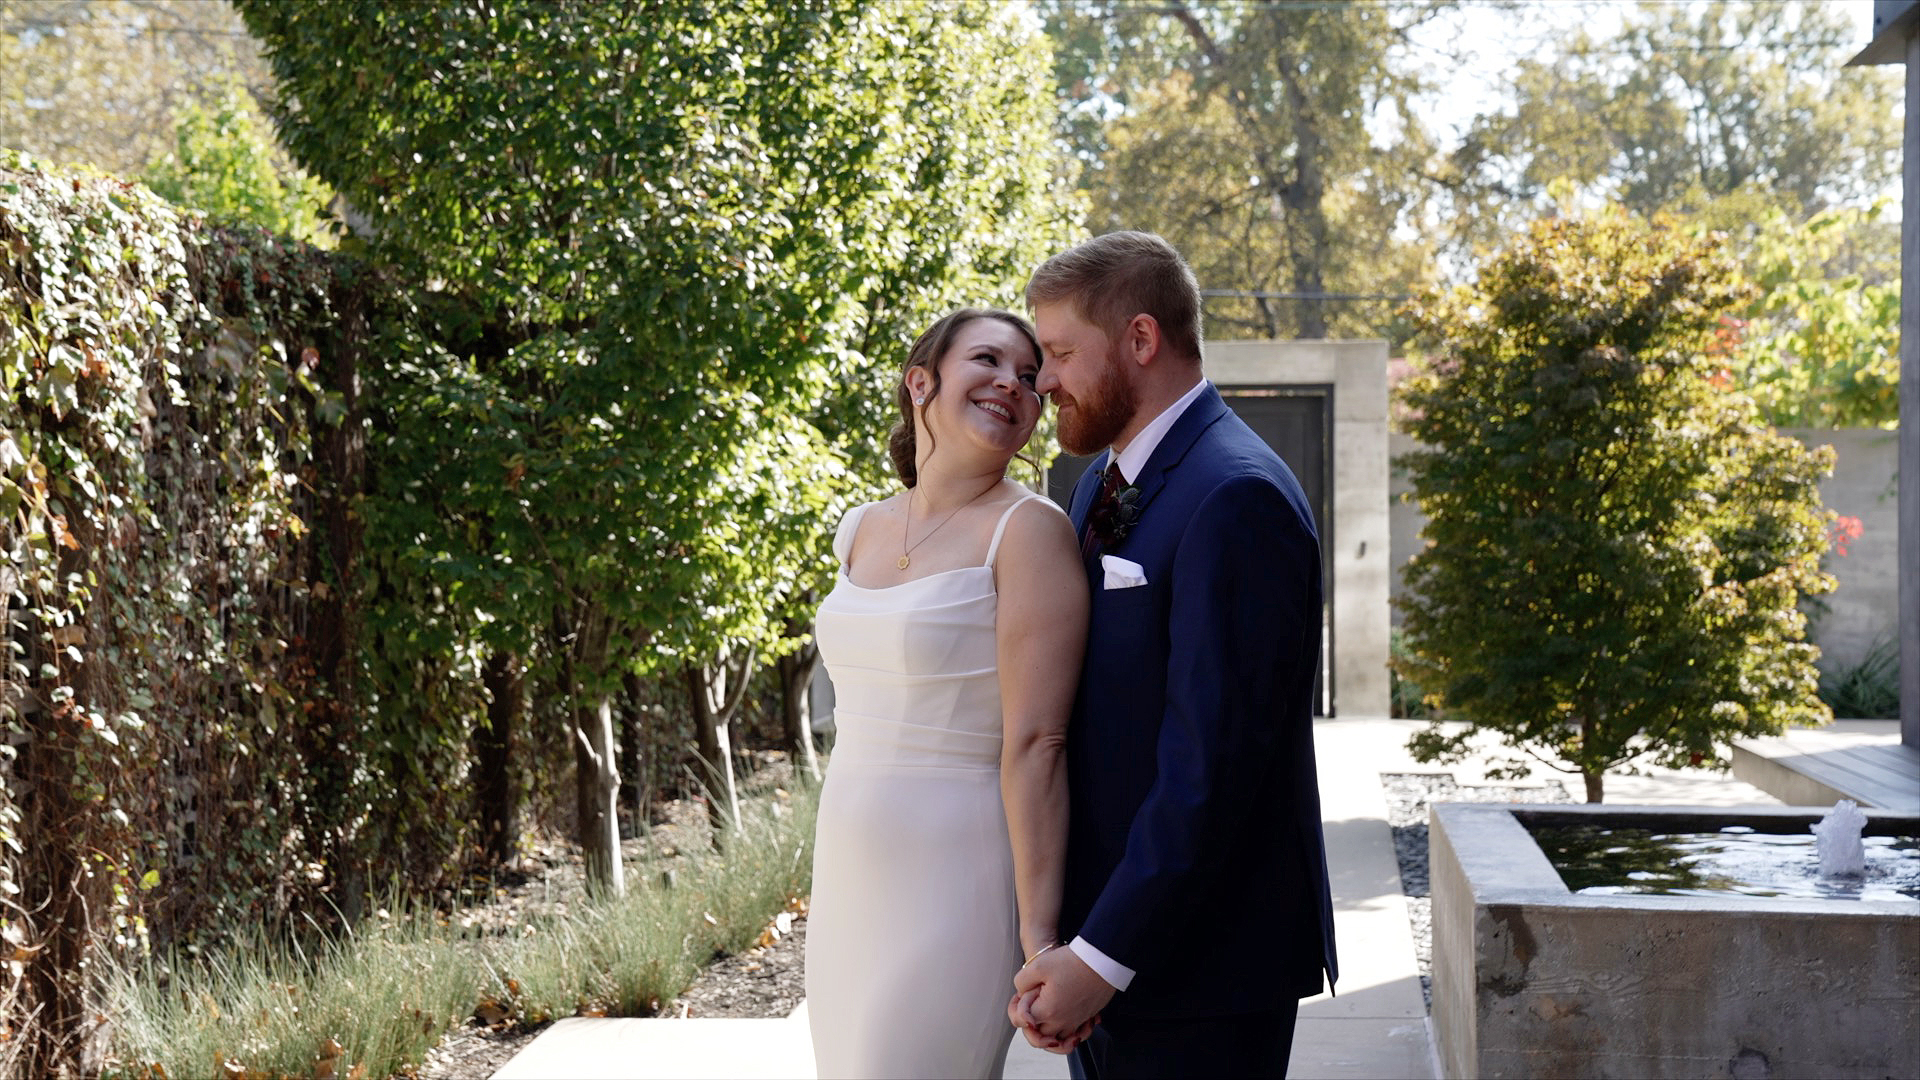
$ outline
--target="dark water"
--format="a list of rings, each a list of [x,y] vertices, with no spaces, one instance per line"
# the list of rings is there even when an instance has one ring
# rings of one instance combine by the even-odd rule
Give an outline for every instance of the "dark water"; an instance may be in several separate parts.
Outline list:
[[[1532,834],[1571,891],[1584,894],[1667,894],[1725,898],[1730,895],[1816,899],[1920,901],[1920,837],[1863,837],[1867,873],[1860,879],[1820,879],[1815,837],[1811,834],[1766,834],[1735,826],[1717,833],[1655,833],[1645,829],[1578,826],[1535,826]]]

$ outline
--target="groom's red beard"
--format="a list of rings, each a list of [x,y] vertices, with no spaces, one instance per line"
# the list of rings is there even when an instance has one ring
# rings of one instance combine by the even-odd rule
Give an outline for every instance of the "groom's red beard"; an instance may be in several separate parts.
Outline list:
[[[1124,359],[1116,347],[1103,360],[1102,374],[1091,396],[1074,397],[1056,391],[1055,398],[1060,407],[1058,438],[1061,446],[1071,454],[1082,456],[1092,455],[1110,446],[1133,418],[1138,408],[1138,393],[1120,369]]]

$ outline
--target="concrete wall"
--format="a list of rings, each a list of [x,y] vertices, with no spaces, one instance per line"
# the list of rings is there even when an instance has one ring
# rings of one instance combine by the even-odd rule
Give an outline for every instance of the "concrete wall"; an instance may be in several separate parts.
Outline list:
[[[1821,669],[1831,671],[1857,664],[1876,641],[1897,641],[1899,608],[1898,579],[1899,564],[1897,482],[1898,432],[1873,429],[1835,430],[1790,430],[1786,432],[1809,446],[1832,445],[1836,452],[1835,474],[1820,485],[1823,502],[1837,513],[1861,519],[1862,535],[1848,542],[1848,555],[1830,554],[1824,566],[1839,582],[1835,591],[1821,598],[1827,608],[1813,622],[1813,640],[1822,647]]]
[[[1332,571],[1333,715],[1385,717],[1389,711],[1388,660],[1390,555],[1388,501],[1388,347],[1384,341],[1315,341],[1208,341],[1205,350],[1205,374],[1220,387],[1308,385],[1332,387],[1332,524],[1322,556]]]
[[[1825,567],[1839,582],[1835,591],[1817,599],[1825,603],[1826,612],[1817,614],[1811,628],[1813,640],[1822,647],[1821,669],[1829,671],[1857,664],[1877,640],[1894,641],[1897,633],[1898,603],[1898,532],[1896,486],[1897,432],[1876,429],[1786,430],[1809,446],[1832,445],[1836,451],[1835,474],[1819,486],[1824,503],[1838,513],[1861,519],[1862,535],[1848,543],[1847,556],[1829,555]],[[1402,574],[1407,561],[1425,545],[1419,534],[1425,518],[1409,496],[1411,488],[1403,468],[1393,467],[1390,480],[1391,596],[1397,598],[1403,590]],[[1418,447],[1407,435],[1395,434],[1389,440],[1390,454],[1395,458]],[[1396,626],[1401,618],[1396,608],[1391,619]]]
[[[1433,1023],[1445,1077],[1617,1076],[1648,1077],[1875,1077],[1920,1075],[1920,904],[1635,895],[1594,896],[1569,893],[1522,823],[1505,807],[1444,803],[1433,808],[1430,843],[1433,926]],[[1791,810],[1687,808],[1545,807],[1558,817],[1577,814],[1617,820],[1593,822],[1677,831],[1710,831],[1736,821],[1761,831],[1802,830],[1818,813]],[[1912,819],[1876,818],[1876,835],[1913,829]]]

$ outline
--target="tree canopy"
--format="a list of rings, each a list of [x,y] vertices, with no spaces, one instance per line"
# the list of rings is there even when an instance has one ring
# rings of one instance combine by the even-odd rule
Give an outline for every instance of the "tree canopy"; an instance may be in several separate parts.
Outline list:
[[[1642,4],[1625,12],[1618,31],[1606,37],[1578,31],[1548,55],[1522,59],[1513,77],[1513,103],[1474,122],[1453,158],[1465,181],[1499,197],[1479,203],[1483,211],[1501,203],[1534,211],[1551,206],[1547,186],[1562,178],[1645,217],[1661,211],[1695,216],[1712,227],[1736,230],[1779,208],[1796,222],[1841,204],[1862,207],[1891,190],[1900,175],[1897,76],[1882,69],[1842,69],[1854,42],[1851,24],[1838,5],[1768,3]]]
[[[1405,392],[1410,431],[1425,447],[1405,457],[1430,544],[1408,564],[1403,605],[1408,653],[1395,661],[1447,720],[1467,722],[1465,733],[1434,726],[1410,744],[1422,760],[1456,760],[1474,731],[1491,730],[1516,751],[1512,775],[1525,775],[1527,756],[1584,776],[1589,801],[1600,800],[1605,772],[1644,757],[1673,766],[1718,760],[1718,744],[1734,736],[1777,733],[1790,723],[1825,720],[1799,598],[1833,587],[1819,567],[1831,514],[1822,510],[1816,483],[1831,467],[1831,449],[1811,450],[1763,425],[1756,405],[1730,385],[1728,320],[1752,295],[1715,237],[1693,238],[1662,223],[1644,224],[1617,210],[1597,217],[1543,221],[1483,266],[1477,285],[1425,297],[1413,312],[1423,331],[1444,343],[1439,355]]]
[[[572,567],[608,556],[623,586],[603,602],[627,609],[649,634],[737,636],[764,622],[764,609],[732,623],[682,619],[681,597],[700,594],[701,579],[733,580],[744,565],[710,575],[699,554],[766,567],[770,554],[718,540],[779,506],[810,523],[804,534],[774,531],[779,543],[813,542],[825,507],[793,503],[811,492],[842,499],[864,488],[805,470],[878,476],[866,463],[886,398],[876,392],[919,319],[962,298],[1008,299],[1033,262],[1063,235],[1044,103],[1022,81],[1046,61],[1044,44],[1003,13],[968,6],[671,4],[648,10],[595,4],[291,5],[243,4],[282,81],[281,132],[300,161],[341,191],[369,224],[369,249],[473,303],[489,320],[466,345],[492,395],[492,413],[464,418],[456,440],[499,439],[493,475],[441,496],[480,498],[503,551],[546,554]],[[757,575],[742,587],[775,604],[779,593]],[[838,461],[807,465],[807,445],[838,454]],[[776,461],[801,474],[774,476]]]
[[[1065,130],[1084,160],[1091,232],[1143,227],[1163,234],[1185,254],[1207,290],[1209,320],[1222,336],[1326,336],[1382,326],[1397,294],[1428,277],[1432,250],[1417,238],[1428,188],[1421,171],[1436,149],[1409,104],[1421,83],[1395,54],[1412,24],[1433,15],[1436,5],[1128,4],[1102,0],[1062,0],[1047,7],[1049,28],[1061,44],[1055,75],[1066,105]],[[1378,297],[1359,306],[1323,299],[1327,292]]]
[[[1736,327],[1739,346],[1731,358],[1729,373],[1756,398],[1769,422],[1784,427],[1894,427],[1899,423],[1898,282],[1879,279],[1885,261],[1875,242],[1879,206],[1863,211],[1851,207],[1824,211],[1799,224],[1777,210],[1760,219],[1746,241],[1746,271],[1760,289]]]
[[[936,311],[968,301],[1011,302],[1034,263],[1064,242],[1070,220],[1051,141],[1051,101],[1032,92],[1050,63],[1044,41],[1011,10],[977,5],[670,3],[650,6],[504,1],[435,5],[242,3],[280,81],[279,130],[297,160],[349,200],[370,256],[430,284],[427,312],[441,346],[376,375],[404,420],[375,433],[380,495],[368,525],[406,558],[386,587],[407,593],[389,630],[398,645],[466,634],[554,662],[563,695],[590,702],[628,672],[706,661],[728,649],[790,650],[785,616],[805,610],[832,570],[823,539],[841,510],[879,484],[890,380],[911,337]],[[422,611],[466,629],[426,631],[415,624]]]
[[[169,201],[206,214],[216,224],[253,224],[283,236],[327,247],[333,240],[321,217],[331,197],[325,188],[297,169],[276,164],[277,148],[272,131],[236,79],[213,81],[208,103],[190,102],[180,107],[174,150],[148,166],[141,176],[149,188]]]

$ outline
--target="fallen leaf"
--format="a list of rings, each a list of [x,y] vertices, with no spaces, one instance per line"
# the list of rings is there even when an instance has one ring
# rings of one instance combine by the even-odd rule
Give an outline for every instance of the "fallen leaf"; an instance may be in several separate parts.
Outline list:
[[[317,1053],[313,1073],[314,1080],[333,1080],[338,1060],[345,1054],[345,1047],[334,1037],[328,1036],[321,1044]]]

